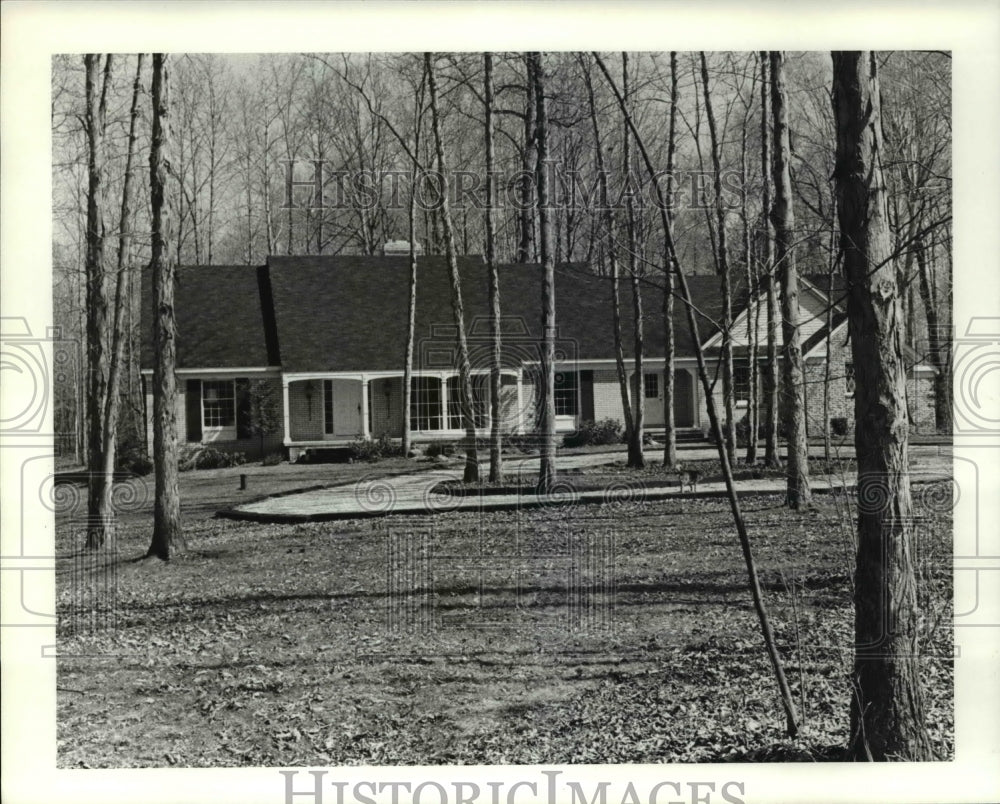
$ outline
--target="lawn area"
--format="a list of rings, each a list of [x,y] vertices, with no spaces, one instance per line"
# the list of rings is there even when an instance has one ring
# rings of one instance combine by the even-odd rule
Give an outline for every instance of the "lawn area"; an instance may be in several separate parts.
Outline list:
[[[842,497],[825,497],[809,512],[789,512],[775,495],[743,500],[766,595],[803,728],[798,741],[785,740],[781,710],[746,586],[744,567],[728,509],[721,499],[690,499],[288,525],[264,525],[206,518],[204,511],[233,501],[236,470],[182,475],[190,551],[167,564],[142,558],[151,535],[148,511],[139,511],[122,522],[117,555],[87,563],[75,556],[65,521],[58,526],[58,762],[61,767],[224,766],[373,764],[644,763],[691,761],[830,759],[846,740],[853,609],[851,601],[852,520]],[[918,535],[917,554],[925,616],[922,672],[932,741],[941,759],[953,756],[950,511],[933,512]],[[340,465],[315,482],[347,482],[372,470],[366,465]],[[107,602],[107,628],[88,627],[93,598]]]
[[[379,475],[405,474],[439,467],[430,462],[417,462],[403,458],[380,460],[377,465],[368,462],[293,464],[287,462],[267,467],[256,462],[228,468],[180,472],[178,478],[184,523],[212,517],[220,509],[251,502],[266,496],[289,493],[310,488],[354,483],[375,473]],[[134,477],[126,483],[119,485],[116,494],[116,508],[126,523],[143,525],[150,537],[154,499],[153,477],[151,473],[144,477]],[[57,520],[63,522],[86,515],[86,493],[82,485],[55,492]],[[240,491],[240,474],[247,475],[247,489]]]

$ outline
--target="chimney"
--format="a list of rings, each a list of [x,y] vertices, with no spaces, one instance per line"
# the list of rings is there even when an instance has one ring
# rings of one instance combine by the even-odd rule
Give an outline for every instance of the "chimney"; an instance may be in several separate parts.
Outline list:
[[[405,240],[392,240],[385,243],[382,248],[382,254],[385,256],[408,256],[410,252],[410,243]],[[418,255],[422,253],[422,246],[418,241],[415,246],[415,250]]]

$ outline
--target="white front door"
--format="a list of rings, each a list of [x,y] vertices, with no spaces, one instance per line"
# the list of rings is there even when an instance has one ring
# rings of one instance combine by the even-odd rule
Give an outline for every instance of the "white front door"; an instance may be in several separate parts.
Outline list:
[[[362,383],[358,380],[332,379],[333,414],[333,434],[337,437],[345,437],[361,435],[362,430]]]

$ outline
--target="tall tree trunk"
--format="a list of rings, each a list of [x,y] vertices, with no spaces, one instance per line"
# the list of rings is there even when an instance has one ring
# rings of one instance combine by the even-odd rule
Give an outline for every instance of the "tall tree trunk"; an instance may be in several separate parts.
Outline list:
[[[175,269],[168,255],[170,219],[166,188],[169,177],[170,125],[168,54],[153,54],[152,96],[153,114],[150,156],[151,222],[151,264],[153,279],[154,372],[153,376],[155,493],[154,528],[148,555],[165,560],[186,548],[181,526],[178,484],[178,472],[176,358],[176,324],[174,308]]]
[[[873,52],[833,52],[833,102],[837,142],[835,175],[845,277],[848,285],[848,318],[855,373],[855,443],[858,466],[858,548],[855,578],[855,658],[852,681],[850,752],[855,759],[882,761],[892,759],[924,761],[933,757],[925,725],[919,678],[916,583],[911,542],[912,515],[908,473],[908,424],[905,394],[906,375],[902,351],[902,313],[887,218],[886,193],[881,164],[883,150],[877,58]]]
[[[672,231],[672,224],[667,212],[667,204],[658,183],[654,181],[666,248],[671,258],[670,264],[675,273],[683,302],[691,340],[695,347],[699,379],[705,396],[708,415],[716,442],[729,502],[746,567],[754,607],[757,615],[765,645],[779,689],[782,705],[786,718],[786,732],[793,738],[798,731],[796,710],[776,645],[760,583],[746,525],[736,492],[731,468],[723,442],[721,427],[707,370],[693,302],[687,282],[677,257]],[[637,146],[651,178],[656,175],[656,169],[629,114],[623,98],[599,55],[594,52],[594,58],[615,95],[623,115],[628,122]]]
[[[799,330],[798,276],[794,258],[794,222],[790,165],[790,151],[784,70],[784,54],[773,50],[770,54],[771,78],[771,93],[774,133],[773,173],[775,193],[772,216],[775,232],[775,260],[781,284],[782,329],[783,348],[782,361],[782,398],[784,402],[784,423],[787,433],[788,454],[786,492],[786,503],[794,510],[810,504],[811,498],[808,471],[808,448],[806,434],[804,392],[805,380]]]
[[[743,228],[743,251],[746,271],[747,291],[747,348],[748,394],[746,417],[747,425],[747,441],[745,459],[748,465],[755,465],[757,458],[759,411],[758,388],[758,366],[757,362],[759,313],[759,284],[755,264],[751,226],[748,207],[748,195],[745,189],[741,194],[741,220]],[[741,175],[743,188],[749,187],[748,146],[747,130],[750,109],[748,104],[741,131]]]
[[[778,334],[780,322],[778,308],[778,296],[776,270],[774,262],[774,232],[771,219],[773,206],[771,165],[772,159],[770,92],[770,60],[767,51],[760,51],[761,75],[761,170],[762,192],[762,262],[760,274],[766,286],[766,311],[767,329],[766,358],[764,378],[765,405],[764,426],[765,453],[764,462],[768,468],[778,468],[781,462],[778,446],[779,390],[778,359]]]
[[[515,262],[526,263],[534,260],[535,250],[535,215],[532,201],[533,187],[537,158],[537,113],[536,84],[533,73],[534,66],[530,54],[526,59],[526,99],[524,121],[524,138],[522,154],[522,168],[520,180],[520,195],[518,209],[518,241]]]
[[[108,392],[109,358],[108,329],[108,278],[105,263],[104,188],[106,107],[113,57],[109,54],[105,60],[100,91],[101,57],[95,54],[84,55],[86,94],[86,133],[88,145],[88,174],[86,252],[86,332],[89,376],[88,389],[90,412],[87,424],[88,510],[87,547],[92,550],[101,547],[112,526],[110,504],[111,483],[104,471],[104,426]]]
[[[628,467],[644,469],[645,461],[643,450],[644,430],[644,379],[643,354],[644,348],[642,299],[638,271],[638,239],[636,229],[635,200],[633,190],[631,156],[631,140],[628,122],[623,120],[623,178],[626,183],[626,208],[629,251],[629,268],[631,284],[633,312],[633,337],[634,379],[631,387],[632,405],[632,426],[628,440]],[[628,104],[628,52],[622,52],[623,96]]]
[[[554,261],[552,243],[551,211],[549,207],[550,191],[546,166],[548,150],[547,110],[544,92],[545,82],[543,56],[538,52],[528,55],[534,82],[534,95],[536,103],[537,141],[537,197],[539,212],[539,237],[543,271],[541,294],[543,343],[541,357],[542,385],[541,448],[538,488],[541,493],[548,493],[554,485],[556,473],[555,461],[556,453],[555,403],[554,399],[556,318]]]
[[[934,393],[935,427],[938,432],[951,434],[952,428],[952,394],[951,355],[946,334],[942,325],[930,265],[922,237],[915,244],[918,272],[918,288],[925,314],[928,334],[928,347],[927,352],[937,372],[934,379]]]
[[[247,183],[246,188],[246,212],[247,216],[246,227],[246,265],[252,265],[253,255],[253,230],[252,213],[253,209],[252,190],[252,172],[250,146],[248,141],[247,145],[246,168]]]
[[[270,139],[269,130],[270,122],[265,119],[263,133],[263,152],[262,156],[263,166],[263,185],[262,190],[263,198],[267,252],[268,256],[276,253],[276,245],[271,200],[270,172],[269,168],[270,154]]]
[[[493,483],[498,483],[502,480],[501,389],[501,345],[500,318],[501,314],[499,280],[495,251],[494,192],[494,165],[495,159],[493,111],[494,95],[493,56],[487,51],[484,55],[484,86],[486,173],[486,208],[485,213],[486,259],[489,276],[490,325],[491,347],[490,402],[491,423],[489,480]]]
[[[427,78],[427,70],[425,62],[414,113],[414,144],[412,153],[411,188],[408,211],[409,249],[409,283],[407,325],[402,395],[402,449],[404,457],[408,457],[411,450],[411,427],[410,412],[412,401],[412,376],[418,279],[418,264],[416,234],[416,201],[418,183],[422,177],[419,160],[423,114],[424,94]]]
[[[466,459],[464,477],[466,484],[479,481],[479,473],[472,391],[471,370],[465,327],[460,275],[458,269],[454,236],[449,204],[447,167],[443,147],[437,101],[437,88],[431,53],[425,53],[424,58],[427,75],[433,135],[438,168],[442,185],[441,220],[444,233],[444,242],[451,283],[452,306],[457,333],[459,350],[460,402],[466,442]]]
[[[832,426],[830,414],[830,386],[832,374],[831,358],[832,354],[834,295],[834,279],[836,267],[835,234],[835,220],[831,220],[829,259],[828,264],[827,304],[826,319],[826,359],[824,363],[823,400],[824,434],[824,458],[827,463],[827,471],[829,471],[829,464],[832,459]],[[835,208],[833,212],[835,218]]]
[[[664,228],[662,265],[664,284],[662,303],[664,338],[663,404],[664,442],[663,465],[668,468],[677,464],[674,407],[675,384],[674,379],[674,361],[675,357],[673,319],[673,276],[678,267],[672,265],[672,255],[668,247],[668,241],[665,230],[672,227],[674,211],[672,204],[673,194],[673,176],[676,147],[676,129],[678,98],[679,98],[677,52],[671,50],[670,57],[671,83],[670,90],[670,111],[668,135],[666,196],[669,206],[664,212]]]
[[[583,71],[588,97],[590,116],[594,138],[594,151],[597,162],[602,229],[604,233],[611,284],[612,319],[615,362],[627,442],[631,445],[633,426],[633,422],[622,341],[621,322],[620,287],[617,250],[614,233],[615,229],[615,220],[608,193],[608,178],[605,164],[592,82],[590,76],[589,69],[585,67]]]
[[[726,224],[726,211],[722,190],[722,175],[720,146],[709,86],[707,59],[704,50],[700,54],[702,81],[707,120],[709,128],[713,169],[713,189],[715,197],[716,226],[718,230],[717,271],[721,279],[722,311],[722,371],[724,419],[724,444],[731,464],[735,461],[736,456],[732,342],[732,307]]]
[[[143,54],[138,54],[133,88],[125,169],[123,182],[118,243],[116,286],[114,306],[114,320],[111,333],[111,359],[103,417],[102,469],[103,481],[100,521],[110,527],[114,517],[111,498],[119,425],[121,372],[123,368],[125,342],[129,336],[125,326],[125,310],[130,294],[130,272],[132,169],[135,144],[137,136],[136,132],[143,60]]]

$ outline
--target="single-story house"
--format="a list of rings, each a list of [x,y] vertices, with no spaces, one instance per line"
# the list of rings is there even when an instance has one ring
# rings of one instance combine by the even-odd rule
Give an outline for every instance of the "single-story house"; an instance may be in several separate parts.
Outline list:
[[[250,389],[268,387],[278,410],[278,426],[264,438],[264,453],[282,450],[293,460],[308,451],[346,444],[360,438],[401,437],[403,425],[403,381],[409,296],[409,260],[405,255],[382,256],[272,256],[261,266],[203,266],[178,268],[175,302],[177,326],[178,427],[181,440],[256,454],[262,447],[250,428]],[[622,401],[616,374],[609,279],[592,274],[584,264],[565,264],[556,269],[557,342],[555,399],[558,431],[570,432],[585,420],[622,419]],[[414,441],[455,440],[463,435],[459,401],[459,365],[447,263],[442,256],[419,257],[410,421]],[[537,425],[541,267],[520,264],[500,266],[503,347],[502,428],[509,433],[531,432]],[[459,258],[466,328],[472,368],[477,429],[485,436],[490,430],[489,389],[490,347],[486,264],[480,257]],[[822,277],[803,277],[800,300],[807,379],[806,395],[810,432],[822,432],[829,292]],[[679,430],[706,431],[709,421],[685,315],[679,299],[675,305],[674,419]],[[663,327],[660,289],[649,283],[644,296],[644,368],[645,424],[652,431],[663,425]],[[830,381],[830,418],[853,418],[847,325],[841,305],[834,299]],[[687,280],[699,314],[700,338],[710,359],[719,354],[720,280],[713,275],[691,275]],[[747,293],[739,283],[734,292],[733,335],[738,416],[742,416],[748,400]],[[919,430],[933,429],[932,368],[913,360],[909,381],[913,424]],[[142,374],[145,382],[148,429],[151,434],[152,333],[149,315],[151,288],[149,275],[144,277]],[[623,343],[627,368],[632,369],[632,311],[630,286],[621,283]],[[758,325],[763,345],[767,319],[762,307]],[[714,389],[721,407],[721,378]],[[762,345],[757,359],[767,358]]]

